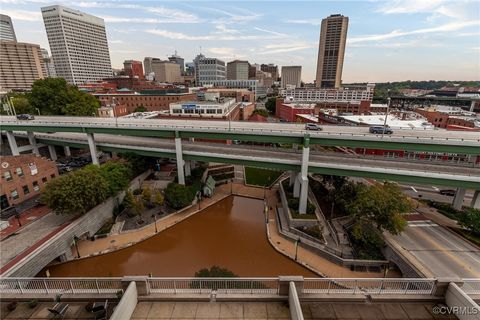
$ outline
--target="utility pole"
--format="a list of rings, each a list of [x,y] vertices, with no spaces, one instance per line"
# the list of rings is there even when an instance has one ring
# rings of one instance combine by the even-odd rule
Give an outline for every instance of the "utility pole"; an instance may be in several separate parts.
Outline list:
[[[388,88],[388,91],[387,96],[388,94],[387,101],[387,108],[385,116],[384,123],[382,131],[382,135],[381,138],[383,139],[386,127],[388,114],[389,114],[390,102],[391,102],[390,93],[389,95],[390,90]]]

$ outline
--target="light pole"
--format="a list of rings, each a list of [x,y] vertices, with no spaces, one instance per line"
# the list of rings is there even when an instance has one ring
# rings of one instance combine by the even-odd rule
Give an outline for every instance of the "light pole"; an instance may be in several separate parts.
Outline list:
[[[113,103],[112,105],[114,117],[115,119],[115,124],[117,128],[118,126],[118,119],[116,113],[116,99],[114,96],[112,99]]]
[[[39,108],[35,108],[38,113],[39,117],[41,115],[40,110]]]
[[[157,225],[156,221],[157,222],[156,218],[156,214],[155,213],[150,217],[154,218],[155,229],[155,233],[158,233]]]
[[[382,137],[381,135],[382,139],[383,139],[386,127],[388,114],[389,114],[389,111],[391,99],[389,96],[387,99],[387,108],[385,116],[383,128],[382,133]]]
[[[298,253],[298,246],[301,241],[300,238],[301,237],[297,238],[297,239],[295,243],[295,261],[297,261]]]
[[[13,101],[13,97],[10,97],[10,99],[6,101],[9,101],[10,103],[11,108],[13,111],[14,116],[18,115],[16,113],[15,107]]]
[[[93,115],[91,116],[96,117],[96,114],[94,113],[91,114]]]
[[[78,243],[77,243],[79,239],[75,234],[73,237],[74,243],[75,249],[76,247],[77,258],[80,258],[80,255],[78,247]]]

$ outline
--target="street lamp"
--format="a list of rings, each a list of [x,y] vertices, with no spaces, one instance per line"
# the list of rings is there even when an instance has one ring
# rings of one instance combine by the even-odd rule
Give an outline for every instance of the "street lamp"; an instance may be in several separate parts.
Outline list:
[[[154,212],[151,217],[154,218],[155,229],[155,233],[158,233],[157,225],[156,221],[157,222],[156,218],[156,214]]]
[[[116,113],[116,99],[114,96],[112,99],[113,102],[112,107],[115,120],[115,124],[117,128],[118,126],[118,119]]]
[[[77,243],[79,239],[75,234],[73,237],[74,243],[75,249],[76,247],[77,258],[80,258],[80,255],[78,247],[78,243]]]
[[[41,114],[39,108],[35,108],[38,113],[39,117]]]
[[[93,115],[91,116],[96,117],[96,114],[94,113],[91,114]]]
[[[201,195],[200,191],[198,192],[197,193],[197,198],[198,206],[198,210],[202,209],[201,208]]]
[[[388,90],[387,107],[387,109],[385,115],[384,123],[383,127],[382,134],[381,138],[383,139],[386,127],[387,122],[387,118],[389,113],[390,104],[391,100],[389,92],[391,90]]]
[[[299,243],[301,243],[300,237],[298,238],[297,239],[295,243],[295,261],[297,261],[298,253],[298,247]]]
[[[20,216],[17,212],[15,216],[16,217],[18,224],[19,228],[20,227],[22,226],[20,218]]]

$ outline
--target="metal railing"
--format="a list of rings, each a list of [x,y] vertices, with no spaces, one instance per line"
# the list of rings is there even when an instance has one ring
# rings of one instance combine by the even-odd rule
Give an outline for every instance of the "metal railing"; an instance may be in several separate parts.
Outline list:
[[[122,289],[122,278],[0,278],[0,293],[7,294],[91,294],[114,293]]]
[[[401,278],[397,279],[379,278],[366,279],[342,278],[305,278],[303,290],[304,293],[349,294],[372,294],[377,295],[400,294],[414,294],[431,295],[434,291],[436,280],[434,279],[415,279]]]
[[[480,279],[476,278],[478,279],[463,279],[463,286],[460,288],[467,294],[479,294],[480,296]]]
[[[151,293],[190,294],[209,294],[214,291],[225,294],[278,294],[279,284],[278,278],[148,278]]]

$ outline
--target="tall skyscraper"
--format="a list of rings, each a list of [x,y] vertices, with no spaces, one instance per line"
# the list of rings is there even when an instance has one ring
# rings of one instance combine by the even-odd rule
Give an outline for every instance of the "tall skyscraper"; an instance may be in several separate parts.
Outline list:
[[[57,75],[59,77],[65,78],[70,84],[81,84],[87,82],[105,78],[113,75],[109,53],[104,20],[77,10],[58,5],[43,7],[41,10],[53,59]]]
[[[126,75],[132,78],[144,79],[144,75],[142,62],[141,61],[129,60],[125,60],[124,63],[124,70]]]
[[[176,63],[180,65],[180,69],[181,75],[184,75],[185,73],[185,65],[184,60],[182,57],[178,56],[176,51],[175,50],[175,54],[169,57],[168,60],[172,62]]]
[[[317,62],[316,87],[327,88],[339,88],[341,84],[342,73],[344,58],[348,26],[348,17],[338,14],[334,14],[322,20],[320,34],[318,58]]]
[[[299,88],[301,86],[301,66],[282,66],[281,73],[281,87],[286,89],[287,85],[292,86],[296,86],[294,87]]]
[[[41,51],[44,65],[47,73],[47,77],[52,77],[50,78],[56,77],[56,73],[53,61],[47,50],[43,48],[41,48]]]
[[[15,33],[11,19],[8,15],[0,14],[0,40],[13,41],[17,41]]]
[[[262,71],[270,73],[274,81],[277,81],[278,77],[279,77],[278,66],[277,66],[273,64],[262,64],[260,67]]]
[[[39,45],[27,43],[21,43],[13,41],[0,41],[0,92],[6,92],[12,90],[30,90],[34,81],[45,78],[47,75],[40,47]]]
[[[206,58],[204,55],[200,54],[194,59],[195,71],[195,83],[200,86],[206,83],[213,81],[221,80],[225,80],[226,73],[225,62],[221,60],[214,58]]]
[[[153,63],[153,69],[155,73],[155,81],[166,83],[177,83],[181,81],[181,76],[180,65],[174,62],[170,61],[161,61]]]
[[[248,80],[249,78],[249,65],[248,61],[236,60],[232,61],[227,63],[227,79],[230,80]]]

